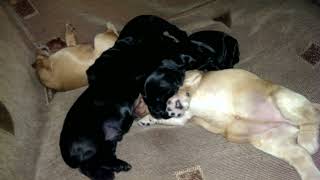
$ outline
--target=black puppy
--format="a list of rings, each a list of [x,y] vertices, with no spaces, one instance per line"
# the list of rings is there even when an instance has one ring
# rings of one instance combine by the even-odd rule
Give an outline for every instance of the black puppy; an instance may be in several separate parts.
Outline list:
[[[170,58],[165,60],[165,62],[154,71],[146,80],[144,86],[144,90],[142,93],[144,101],[147,105],[151,115],[156,118],[168,119],[169,117],[165,110],[167,100],[175,94],[182,83],[184,79],[184,72],[188,70],[197,69],[206,71],[217,70],[232,68],[235,64],[239,62],[239,48],[237,40],[225,33],[217,31],[200,31],[202,32],[197,32],[189,36],[190,42],[181,51]]]
[[[90,85],[105,84],[106,80],[106,76],[111,74],[110,71],[118,70],[113,67],[119,67],[122,72],[129,77],[137,78],[140,82],[144,83],[145,78],[160,65],[161,62],[165,57],[172,56],[180,52],[182,47],[189,42],[188,36],[186,32],[181,30],[168,22],[156,16],[148,15],[141,15],[128,22],[122,30],[114,47],[104,52],[87,71],[88,79]]]
[[[79,168],[81,172],[92,179],[103,180],[114,179],[114,172],[125,171],[129,170],[132,167],[127,163],[118,159],[115,154],[117,142],[122,139],[122,135],[128,131],[132,123],[131,108],[132,104],[128,103],[135,101],[135,96],[116,99],[104,97],[98,98],[95,89],[88,87],[72,106],[67,115],[60,137],[60,143],[61,153],[64,160],[71,168]],[[123,97],[115,93],[114,96]]]
[[[126,171],[132,167],[127,163],[117,158],[115,153],[116,151],[117,142],[121,140],[123,135],[127,133],[132,124],[134,117],[132,113],[132,109],[136,100],[143,88],[144,82],[148,75],[158,67],[165,56],[176,53],[182,43],[188,40],[187,34],[168,22],[155,16],[143,15],[135,18],[128,22],[122,30],[118,39],[113,47],[103,53],[87,71],[89,86],[77,100],[67,114],[60,137],[60,147],[62,156],[65,162],[72,168],[79,168],[81,172],[92,179],[101,180],[114,179],[114,172]]]

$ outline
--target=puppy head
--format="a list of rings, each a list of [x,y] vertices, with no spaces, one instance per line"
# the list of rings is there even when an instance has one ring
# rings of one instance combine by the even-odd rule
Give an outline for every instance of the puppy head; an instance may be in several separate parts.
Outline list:
[[[184,77],[184,71],[178,68],[174,68],[174,63],[170,62],[165,63],[161,66],[149,76],[145,82],[144,87],[143,97],[145,102],[148,106],[149,111],[152,116],[156,118],[161,118],[168,119],[169,117],[166,111],[166,104],[167,100],[177,92],[179,88],[182,84]]]

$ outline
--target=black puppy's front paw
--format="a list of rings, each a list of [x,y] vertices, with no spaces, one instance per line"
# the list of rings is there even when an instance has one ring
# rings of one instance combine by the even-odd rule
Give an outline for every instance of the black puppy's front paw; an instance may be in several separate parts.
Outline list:
[[[126,162],[119,159],[117,159],[109,163],[105,166],[102,166],[105,168],[118,173],[119,172],[124,171],[128,171],[133,167],[130,164]]]
[[[132,167],[130,164],[124,161],[118,159],[116,162],[114,169],[115,172],[125,171],[129,171]]]

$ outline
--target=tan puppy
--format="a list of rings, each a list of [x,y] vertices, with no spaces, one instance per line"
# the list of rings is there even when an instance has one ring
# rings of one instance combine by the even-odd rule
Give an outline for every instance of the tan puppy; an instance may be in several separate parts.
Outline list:
[[[149,115],[137,122],[141,125],[151,124],[182,125],[192,118],[193,122],[214,133],[223,134],[230,142],[244,143],[246,142],[263,151],[286,161],[295,168],[303,180],[320,180],[320,173],[313,161],[311,155],[317,151],[319,146],[318,141],[320,115],[320,111],[309,101],[305,97],[286,88],[262,79],[252,73],[238,69],[227,69],[229,70],[214,71],[205,73],[198,71],[188,71],[183,85],[179,90],[177,94],[168,100],[167,105],[167,111],[172,118],[167,120],[156,120]]]
[[[77,44],[74,29],[71,25],[67,24],[66,29],[65,36],[67,47],[60,50],[49,56],[42,52],[38,52],[36,57],[36,61],[33,65],[34,69],[35,68],[40,80],[43,85],[51,89],[58,91],[65,91],[74,89],[79,88],[88,84],[87,80],[86,71],[104,51],[112,47],[117,39],[118,35],[114,27],[111,23],[107,23],[107,30],[104,32],[96,35],[94,39],[94,46],[87,44]]]

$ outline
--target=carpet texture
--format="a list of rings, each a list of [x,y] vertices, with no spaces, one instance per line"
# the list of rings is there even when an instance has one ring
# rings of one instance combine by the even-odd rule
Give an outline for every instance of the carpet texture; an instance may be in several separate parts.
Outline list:
[[[201,30],[220,30],[229,33],[239,40],[241,56],[240,62],[236,67],[245,69],[257,74],[261,77],[283,85],[304,95],[313,102],[320,103],[320,65],[317,53],[320,40],[320,7],[309,0],[200,0],[171,1],[167,0],[121,0],[117,1],[107,0],[70,0],[66,1],[30,0],[40,13],[28,19],[21,19],[25,29],[29,30],[29,38],[35,43],[43,43],[57,36],[63,37],[64,27],[65,22],[72,23],[78,30],[78,38],[80,42],[91,42],[95,34],[103,30],[107,21],[113,22],[119,30],[130,19],[139,14],[155,14],[167,19],[190,33]],[[192,172],[185,169],[197,166],[201,167],[202,178],[206,180],[287,180],[299,180],[298,176],[294,169],[283,161],[266,154],[246,144],[236,144],[228,142],[221,136],[210,133],[199,127],[189,124],[184,127],[171,127],[157,126],[143,129],[135,124],[119,145],[117,155],[131,163],[133,167],[130,172],[117,174],[117,180],[177,180],[177,172]],[[5,83],[1,90],[1,98],[11,113],[16,133],[14,137],[9,137],[5,139],[18,148],[7,151],[15,161],[20,163],[8,165],[7,176],[15,176],[21,177],[25,180],[79,180],[87,178],[66,166],[62,160],[58,145],[60,133],[67,111],[84,89],[84,88],[62,93],[57,93],[50,104],[46,107],[41,87],[28,63],[34,52],[30,50],[25,54],[16,53],[17,48],[23,52],[25,48],[22,40],[18,39],[19,33],[12,36],[9,32],[16,32],[11,24],[5,24],[4,29],[0,27],[1,49],[0,81]],[[320,168],[320,153],[318,152],[314,158]],[[7,16],[0,11],[1,22],[6,22]],[[186,173],[179,178],[188,177]],[[12,162],[10,158],[7,162]]]
[[[42,88],[35,75],[34,71],[31,67],[31,63],[34,58],[34,52],[32,48],[26,44],[26,40],[22,33],[12,21],[12,18],[6,14],[2,6],[0,6],[0,23],[1,21],[0,35],[0,99],[10,113],[14,129],[14,135],[5,131],[0,128],[0,180],[25,180],[34,179],[37,169],[37,161],[39,154],[39,150],[41,139],[41,127],[46,121],[44,110],[44,95]]]

